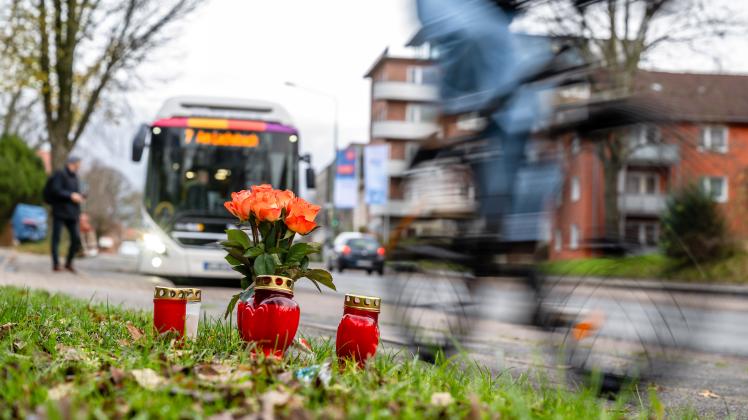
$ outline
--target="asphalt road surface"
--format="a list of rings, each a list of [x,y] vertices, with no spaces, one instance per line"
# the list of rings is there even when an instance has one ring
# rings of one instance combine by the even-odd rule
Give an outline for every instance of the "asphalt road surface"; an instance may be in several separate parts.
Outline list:
[[[557,305],[574,314],[594,314],[602,310],[606,314],[600,334],[611,348],[640,345],[648,349],[658,343],[669,342],[683,345],[684,349],[673,356],[678,364],[667,377],[657,383],[659,394],[666,404],[693,406],[700,412],[718,417],[732,415],[742,419],[748,417],[748,298],[737,296],[674,294],[628,288],[607,289],[596,285],[559,284],[552,295]],[[334,274],[337,292],[324,290],[321,295],[310,282],[301,279],[294,294],[302,309],[302,334],[332,336],[342,315],[343,293],[353,293],[383,297],[381,322],[383,347],[401,347],[404,343],[395,314],[399,313],[393,304],[398,299],[431,305],[417,317],[438,328],[454,317],[469,297],[463,283],[444,276],[415,276],[403,281],[403,277],[368,275],[361,270]],[[530,296],[521,284],[513,281],[492,281],[479,285],[466,312],[470,333],[463,343],[470,356],[496,371],[507,369],[523,371],[534,366],[556,373],[563,370],[547,355],[551,336],[521,323],[527,312]],[[48,257],[17,253],[8,249],[0,249],[0,283],[54,291],[138,309],[152,309],[153,285],[170,284],[167,280],[134,273],[135,262],[132,258],[104,255],[79,261],[79,274],[51,273]],[[239,289],[224,283],[217,286],[209,281],[202,281],[203,296],[202,309],[209,317],[220,317],[230,296]]]

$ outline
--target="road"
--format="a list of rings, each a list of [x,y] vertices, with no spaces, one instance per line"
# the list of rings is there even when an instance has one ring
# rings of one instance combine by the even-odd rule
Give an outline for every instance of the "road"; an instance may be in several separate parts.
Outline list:
[[[594,286],[560,284],[555,291],[564,307],[575,312],[594,313],[597,308],[604,308],[606,317],[600,335],[636,342],[662,341],[663,330],[667,332],[666,338],[687,345],[688,349],[676,354],[678,364],[670,376],[657,384],[662,398],[667,404],[687,404],[719,417],[731,414],[748,418],[748,298],[686,294],[667,294],[629,289],[606,289]],[[457,307],[451,303],[457,296],[466,296],[464,288],[439,276],[429,278],[417,275],[404,284],[399,278],[347,271],[335,274],[336,292],[326,290],[321,294],[306,280],[300,280],[294,296],[302,309],[302,334],[332,336],[342,314],[343,293],[352,293],[383,297],[381,324],[383,347],[399,347],[403,342],[393,316],[396,311],[392,304],[397,298],[418,299],[418,303],[442,303],[447,310],[428,309],[420,315],[436,324],[452,318],[447,314]],[[135,259],[106,255],[80,260],[78,274],[50,272],[48,257],[20,253],[0,248],[0,283],[48,290],[137,309],[152,309],[153,286],[172,283],[156,277],[134,273]],[[466,345],[472,357],[494,370],[513,369],[525,370],[540,365],[552,373],[559,370],[548,353],[546,344],[553,338],[548,334],[516,323],[527,310],[528,294],[518,283],[510,281],[488,282],[477,289],[478,303],[468,316],[471,333]],[[220,317],[230,297],[238,288],[200,284],[203,291],[202,309],[210,317]],[[668,320],[667,328],[651,328],[663,319]],[[709,398],[699,394],[707,389],[720,398]]]

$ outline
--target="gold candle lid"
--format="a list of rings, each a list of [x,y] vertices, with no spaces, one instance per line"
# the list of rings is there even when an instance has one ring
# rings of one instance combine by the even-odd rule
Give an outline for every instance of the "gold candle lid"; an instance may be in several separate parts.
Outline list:
[[[188,301],[193,301],[200,302],[201,300],[201,289],[195,288],[184,288],[180,290],[183,290],[185,294],[185,299]]]
[[[273,290],[285,292],[293,294],[294,282],[295,281],[288,277],[273,275],[262,275],[256,277],[255,288],[257,290]]]
[[[156,286],[154,292],[154,298],[157,299],[182,300],[187,300],[188,296],[187,289],[168,287]]]
[[[365,296],[361,295],[346,294],[344,300],[344,306],[346,307],[375,312],[380,312],[381,304],[381,299],[378,297]]]

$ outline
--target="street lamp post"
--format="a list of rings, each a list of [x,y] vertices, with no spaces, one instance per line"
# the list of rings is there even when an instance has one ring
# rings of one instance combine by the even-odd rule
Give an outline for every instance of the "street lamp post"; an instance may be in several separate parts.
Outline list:
[[[337,172],[337,156],[339,144],[339,135],[338,100],[336,96],[316,89],[296,84],[295,82],[286,81],[284,85],[306,91],[311,93],[326,97],[332,101],[334,107],[333,140],[333,162],[332,160],[333,191],[331,203],[331,221],[333,237],[336,236],[337,230],[337,226],[335,225],[336,217],[336,213],[334,197],[334,178]]]

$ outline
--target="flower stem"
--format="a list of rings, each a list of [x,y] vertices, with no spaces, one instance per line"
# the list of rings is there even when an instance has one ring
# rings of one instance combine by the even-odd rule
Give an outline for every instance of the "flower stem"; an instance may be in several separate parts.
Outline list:
[[[253,246],[257,246],[258,244],[258,237],[257,226],[254,219],[254,216],[250,216],[249,222],[251,227],[252,234],[253,240]]]

